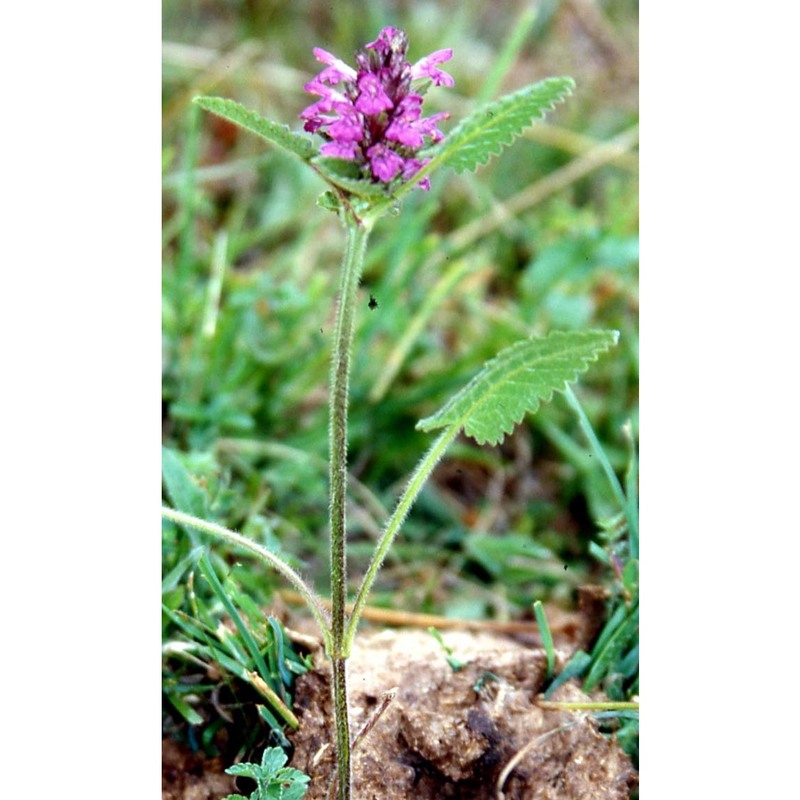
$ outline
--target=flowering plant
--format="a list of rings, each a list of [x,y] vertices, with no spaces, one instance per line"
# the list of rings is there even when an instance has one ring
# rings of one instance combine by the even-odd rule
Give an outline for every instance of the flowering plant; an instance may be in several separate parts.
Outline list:
[[[354,68],[322,48],[314,48],[315,58],[325,66],[304,88],[317,99],[300,113],[305,135],[266,119],[229,99],[202,97],[195,100],[200,106],[280,147],[313,169],[330,187],[320,198],[320,205],[338,214],[348,236],[342,261],[335,330],[332,340],[329,443],[331,612],[327,614],[312,587],[278,555],[235,532],[174,509],[163,508],[163,516],[254,552],[300,590],[319,627],[331,665],[336,769],[329,796],[347,800],[351,797],[351,751],[354,746],[348,719],[346,665],[361,614],[382,563],[417,496],[440,458],[462,431],[480,444],[500,442],[527,413],[533,412],[556,391],[570,392],[569,384],[618,339],[616,331],[555,332],[544,338],[529,338],[511,345],[493,359],[438,412],[418,422],[418,429],[441,431],[414,471],[383,530],[355,597],[352,612],[347,615],[347,522],[346,518],[348,394],[357,294],[369,235],[375,224],[412,188],[430,189],[430,174],[441,165],[458,171],[473,170],[511,143],[523,130],[570,93],[574,84],[570,78],[551,78],[509,94],[476,110],[445,136],[438,126],[450,116],[445,111],[424,117],[422,107],[428,87],[454,87],[454,78],[439,67],[453,57],[450,49],[439,50],[411,64],[407,59],[408,39],[402,30],[386,26],[375,40],[356,52]],[[323,138],[321,146],[306,133]]]

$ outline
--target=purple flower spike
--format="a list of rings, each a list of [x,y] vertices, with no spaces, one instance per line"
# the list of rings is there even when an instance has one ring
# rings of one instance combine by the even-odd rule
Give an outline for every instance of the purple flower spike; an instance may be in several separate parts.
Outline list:
[[[363,177],[373,181],[389,184],[399,176],[404,181],[412,178],[429,160],[417,158],[417,152],[426,145],[440,141],[445,137],[437,127],[438,121],[448,118],[448,113],[438,113],[426,118],[422,116],[423,94],[428,83],[412,91],[412,82],[428,80],[435,86],[454,86],[453,77],[436,66],[452,58],[452,50],[439,50],[417,61],[413,66],[406,60],[407,36],[401,29],[385,26],[376,38],[355,54],[356,70],[322,48],[313,48],[315,58],[326,66],[304,89],[320,98],[300,114],[306,131],[319,134],[326,140],[320,149],[321,155],[353,161],[360,165]],[[425,178],[418,184],[421,189],[430,189],[429,179]],[[341,90],[332,88],[342,83]]]

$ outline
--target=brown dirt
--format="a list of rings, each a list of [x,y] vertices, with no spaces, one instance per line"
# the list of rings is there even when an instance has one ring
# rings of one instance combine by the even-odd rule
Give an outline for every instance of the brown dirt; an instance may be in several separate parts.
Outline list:
[[[545,711],[535,704],[545,676],[545,657],[535,623],[466,623],[436,618],[435,623],[464,668],[454,672],[435,638],[418,627],[364,632],[358,636],[349,665],[349,698],[352,731],[357,732],[388,689],[399,687],[394,700],[354,754],[354,800],[460,798],[471,800],[626,800],[639,779],[629,760],[614,742],[600,735],[591,719],[573,712]],[[313,777],[305,800],[324,799],[333,761],[329,743],[330,727],[329,669],[316,636],[302,636],[303,619],[293,618],[288,633],[299,645],[312,651],[318,669],[297,679],[293,707],[302,724],[290,738],[296,748],[291,764]],[[233,777],[223,774],[231,759],[206,758],[169,739],[162,740],[162,800],[217,800],[236,790]],[[558,671],[578,648],[589,649],[604,618],[606,593],[597,587],[581,587],[577,613],[548,607],[547,612],[556,645]],[[575,685],[567,684],[552,699],[587,700]],[[405,624],[428,625],[432,619],[406,613]],[[500,775],[522,749],[522,757],[509,769],[498,794]],[[449,624],[478,627],[474,630],[447,630]],[[382,626],[393,622],[379,616],[374,621]]]
[[[224,773],[225,766],[219,758],[207,759],[200,753],[193,753],[189,748],[165,737],[162,741],[162,800],[217,800],[235,791],[234,778]]]
[[[387,690],[398,686],[397,696],[353,755],[354,797],[358,800],[438,800],[457,797],[466,800],[625,800],[638,779],[629,759],[614,742],[600,734],[590,716],[574,712],[542,710],[535,702],[545,677],[545,652],[494,634],[454,631],[442,635],[465,668],[455,672],[449,665],[439,644],[427,633],[415,629],[364,634],[359,638],[349,662],[349,700],[352,730],[358,731]],[[290,738],[296,748],[291,764],[313,777],[305,800],[325,799],[333,759],[330,744],[330,706],[328,666],[320,658],[319,669],[300,677],[295,688],[294,709],[302,725]],[[575,685],[564,684],[552,699],[574,701],[589,699]],[[498,780],[510,761],[523,749],[522,756],[498,787]],[[559,651],[562,663],[571,649]]]

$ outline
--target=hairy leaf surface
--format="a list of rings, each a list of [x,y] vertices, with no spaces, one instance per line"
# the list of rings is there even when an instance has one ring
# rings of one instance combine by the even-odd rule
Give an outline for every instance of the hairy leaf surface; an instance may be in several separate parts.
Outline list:
[[[232,100],[216,97],[195,97],[194,102],[204,109],[211,112],[236,125],[255,134],[306,162],[316,153],[316,147],[311,139],[291,131],[288,126],[279,124],[262,117],[257,113]]]
[[[545,113],[572,93],[575,83],[569,76],[547,79],[514,92],[478,109],[462,121],[448,136],[437,150],[432,151],[433,161],[452,167],[457,173],[476,169],[478,165],[487,163],[491,156],[498,154],[535,121],[544,117]]]
[[[459,426],[480,445],[486,443],[497,444],[520,422],[525,414],[535,412],[542,401],[551,399],[553,392],[562,390],[588,368],[589,363],[596,360],[598,355],[617,343],[618,331],[575,331],[571,332],[554,332],[543,338],[532,338],[515,343],[486,363],[481,371],[437,413],[420,421],[416,428],[426,431],[449,426]]]

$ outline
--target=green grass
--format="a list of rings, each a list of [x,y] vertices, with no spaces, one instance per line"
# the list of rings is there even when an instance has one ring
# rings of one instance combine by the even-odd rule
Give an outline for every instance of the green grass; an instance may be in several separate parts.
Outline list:
[[[475,175],[436,172],[431,193],[411,192],[399,216],[383,219],[373,234],[363,279],[352,374],[350,432],[351,574],[361,575],[385,515],[432,436],[414,429],[489,359],[522,336],[556,330],[617,329],[621,343],[582,377],[575,393],[621,486],[633,462],[622,427],[627,422],[638,440],[638,187],[635,52],[637,3],[611,1],[602,6],[613,48],[587,35],[564,4],[544,1],[533,23],[526,16],[527,3],[418,3],[246,3],[176,2],[164,5],[163,438],[175,470],[185,469],[194,489],[182,486],[195,512],[278,550],[324,591],[327,584],[327,389],[332,312],[343,233],[335,217],[315,204],[325,185],[300,164],[252,136],[238,133],[189,103],[197,93],[228,97],[298,131],[297,114],[308,102],[301,88],[319,66],[310,52],[317,45],[346,57],[390,22],[408,30],[412,57],[452,46],[455,89],[430,93],[431,111],[451,110],[445,133],[477,103],[550,75],[572,75],[577,92],[554,114]],[[530,617],[534,600],[570,603],[579,584],[600,581],[612,591],[610,612],[629,619],[631,576],[615,573],[613,554],[631,546],[613,519],[621,509],[567,399],[559,395],[495,448],[460,439],[425,490],[399,537],[370,602],[435,613],[489,617],[498,612]],[[228,644],[215,640],[215,621],[230,616],[210,580],[210,566],[240,605],[268,606],[281,581],[258,564],[217,546],[201,574],[197,539],[168,523],[164,528],[165,642],[192,640],[207,658],[217,651],[258,667],[254,653],[269,650],[265,637],[253,648],[239,629]],[[623,643],[594,656],[592,679],[621,698],[639,692],[630,622]],[[190,723],[209,707],[185,702],[191,669],[168,657],[164,684],[173,687],[169,717]],[[611,156],[601,145],[616,138],[628,147]],[[245,628],[268,636],[254,615]],[[531,30],[521,44],[515,34],[522,24]],[[194,600],[186,581],[194,573]]]

